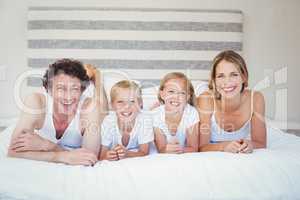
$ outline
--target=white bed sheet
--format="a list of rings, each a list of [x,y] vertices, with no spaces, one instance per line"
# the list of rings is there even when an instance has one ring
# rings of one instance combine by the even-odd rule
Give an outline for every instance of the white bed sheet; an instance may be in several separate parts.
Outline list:
[[[251,199],[294,199],[300,199],[300,137],[284,133],[277,129],[268,128],[268,149],[255,150],[253,154],[234,154],[219,152],[211,152],[176,155],[156,154],[141,158],[134,158],[113,162],[105,161],[97,163],[94,167],[73,166],[5,157],[10,134],[13,126],[0,133],[0,199],[28,199],[32,200],[49,199],[69,199],[80,200],[89,199],[117,200],[122,199],[126,200],[155,199],[173,200],[180,199],[188,200],[193,199],[240,199],[244,200]]]

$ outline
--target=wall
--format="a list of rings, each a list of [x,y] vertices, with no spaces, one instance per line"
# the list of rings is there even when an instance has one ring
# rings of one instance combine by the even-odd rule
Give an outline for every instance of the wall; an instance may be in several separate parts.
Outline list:
[[[289,124],[289,128],[293,128],[293,122],[300,123],[300,106],[298,106],[298,100],[300,97],[298,86],[300,82],[298,76],[300,72],[297,47],[299,48],[300,44],[300,28],[299,23],[300,13],[297,11],[300,6],[300,1],[294,0],[226,0],[162,0],[158,1],[144,0],[117,0],[111,1],[105,0],[99,1],[95,0],[83,1],[76,0],[70,1],[40,1],[36,0],[32,1],[0,0],[0,25],[1,29],[0,46],[0,89],[2,96],[0,99],[0,119],[14,117],[18,115],[18,110],[15,103],[13,92],[14,86],[14,82],[19,75],[26,70],[26,10],[28,5],[32,6],[37,5],[49,6],[54,5],[69,5],[78,6],[82,5],[93,6],[137,7],[182,8],[207,9],[239,9],[243,11],[245,17],[244,22],[244,56],[248,64],[250,73],[250,86],[254,88],[265,76],[269,76],[269,81],[270,85],[267,89],[261,90],[264,92],[267,104],[267,116],[272,117],[277,116],[277,119],[286,118],[281,114],[276,113],[279,108],[286,112]],[[276,85],[274,81],[274,72],[284,67],[287,67],[287,83]],[[281,88],[287,88],[287,98],[282,99],[283,104],[276,108],[275,91]],[[286,100],[288,107],[284,106]],[[278,75],[284,79],[284,75]]]

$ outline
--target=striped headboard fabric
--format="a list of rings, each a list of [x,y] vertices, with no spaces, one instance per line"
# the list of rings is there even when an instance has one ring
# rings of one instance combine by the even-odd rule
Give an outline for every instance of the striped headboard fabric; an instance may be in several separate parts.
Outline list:
[[[178,71],[184,72],[191,80],[208,80],[211,61],[216,54],[225,49],[231,49],[241,53],[242,49],[243,16],[241,11],[233,10],[203,10],[181,9],[133,8],[75,7],[28,7],[28,68],[33,69],[43,69],[55,60],[61,58],[71,58],[78,59],[84,63],[89,63],[101,68],[105,71],[118,70],[133,79],[139,80],[143,83],[158,82],[167,72]],[[40,77],[28,77],[27,85],[35,87],[41,85]]]

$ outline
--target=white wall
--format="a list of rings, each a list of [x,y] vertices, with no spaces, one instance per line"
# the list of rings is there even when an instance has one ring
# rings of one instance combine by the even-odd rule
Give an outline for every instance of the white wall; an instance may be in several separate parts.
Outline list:
[[[276,110],[275,91],[282,87],[287,87],[287,98],[281,98],[282,105],[276,107],[282,110],[286,110],[289,123],[295,122],[300,123],[300,107],[298,103],[300,95],[298,74],[300,76],[300,62],[297,58],[300,44],[300,25],[298,20],[300,17],[300,1],[296,0],[207,0],[162,0],[158,1],[144,0],[116,0],[112,1],[108,0],[91,0],[87,1],[83,0],[61,1],[46,0],[42,1],[36,0],[30,1],[4,0],[0,0],[0,25],[1,29],[0,36],[0,90],[2,95],[0,97],[0,118],[15,117],[18,113],[13,93],[14,82],[19,74],[26,70],[26,10],[28,5],[42,5],[46,6],[57,5],[70,5],[75,6],[83,5],[93,6],[138,7],[181,8],[204,9],[238,9],[243,11],[245,17],[244,22],[244,56],[248,64],[250,75],[250,87],[254,87],[259,82],[266,76],[270,76],[270,82],[271,86],[263,90],[267,104],[267,116],[272,117],[276,115]],[[287,67],[287,83],[278,86],[274,82],[274,72],[283,67]],[[288,107],[285,108],[284,101],[287,101]],[[280,114],[279,118],[284,115]],[[289,128],[293,128],[291,124]]]

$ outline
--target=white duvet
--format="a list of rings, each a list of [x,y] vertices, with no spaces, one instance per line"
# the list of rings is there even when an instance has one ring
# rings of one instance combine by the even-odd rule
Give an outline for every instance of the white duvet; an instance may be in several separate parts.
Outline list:
[[[93,167],[72,166],[19,159],[7,158],[5,156],[10,134],[13,126],[0,133],[0,199],[15,199],[45,200],[49,199],[80,200],[125,200],[160,199],[164,200],[219,199],[239,199],[243,200],[250,199],[268,199],[272,200],[281,199],[300,199],[300,137],[284,133],[276,129],[268,128],[268,148],[264,150],[255,150],[253,154],[234,154],[219,152],[212,152],[177,155],[156,154],[141,158],[133,158],[115,162],[102,161]]]

